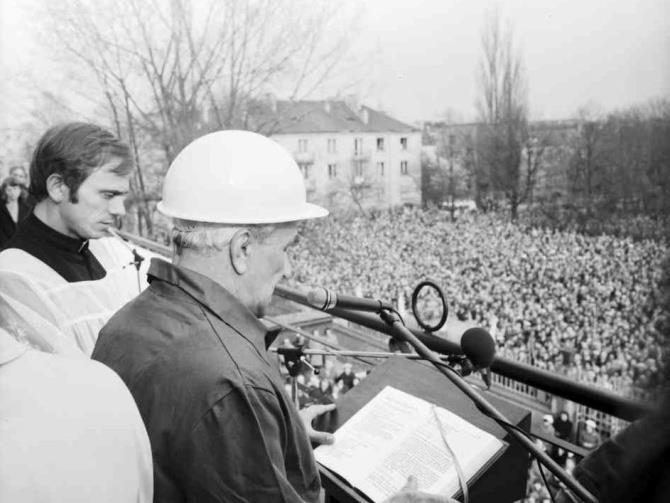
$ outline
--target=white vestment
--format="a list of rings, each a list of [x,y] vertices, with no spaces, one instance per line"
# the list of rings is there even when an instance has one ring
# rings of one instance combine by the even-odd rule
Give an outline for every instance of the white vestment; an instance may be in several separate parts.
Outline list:
[[[10,248],[0,252],[0,326],[30,346],[46,352],[90,357],[96,342],[99,331],[113,314],[146,287],[146,273],[152,253],[138,248],[139,252],[144,258],[139,274],[133,262],[134,258],[129,245],[117,238],[106,237],[89,241],[89,249],[107,272],[103,279],[89,281],[69,282],[43,262],[23,250]]]
[[[10,503],[55,503],[76,502],[115,503],[151,503],[153,498],[153,470],[150,443],[140,415],[132,396],[122,381],[112,370],[97,362],[86,359],[74,359],[33,350],[20,343],[0,328],[0,501]]]

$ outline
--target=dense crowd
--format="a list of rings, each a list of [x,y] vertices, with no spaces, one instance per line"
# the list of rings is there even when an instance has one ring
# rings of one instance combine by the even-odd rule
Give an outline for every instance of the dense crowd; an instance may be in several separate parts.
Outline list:
[[[402,308],[408,307],[412,289],[422,279],[431,278],[441,285],[447,296],[452,315],[489,327],[497,340],[499,354],[546,369],[563,373],[580,380],[628,394],[639,394],[654,387],[662,361],[658,283],[667,246],[663,240],[637,240],[607,235],[588,236],[574,232],[524,228],[493,215],[471,215],[452,222],[447,212],[406,208],[363,216],[334,217],[306,223],[294,252],[294,282],[306,285],[323,285],[338,291],[394,301]]]

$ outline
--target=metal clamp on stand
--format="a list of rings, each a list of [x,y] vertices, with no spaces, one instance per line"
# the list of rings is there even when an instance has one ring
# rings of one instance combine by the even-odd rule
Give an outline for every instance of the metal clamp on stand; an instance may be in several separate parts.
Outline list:
[[[301,374],[302,370],[306,367],[310,369],[316,376],[321,371],[312,366],[306,358],[302,344],[301,346],[295,347],[282,347],[276,348],[276,353],[283,356],[284,365],[288,371],[291,381],[291,398],[297,408],[299,408],[298,397],[298,389],[297,376]]]

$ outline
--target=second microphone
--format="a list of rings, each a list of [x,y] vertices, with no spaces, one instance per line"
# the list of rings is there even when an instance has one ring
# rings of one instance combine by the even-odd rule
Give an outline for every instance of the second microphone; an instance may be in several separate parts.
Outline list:
[[[328,311],[337,308],[369,312],[379,312],[385,309],[391,310],[395,309],[390,304],[377,300],[337,294],[330,290],[320,287],[308,292],[306,297],[309,303],[314,307],[324,311]]]

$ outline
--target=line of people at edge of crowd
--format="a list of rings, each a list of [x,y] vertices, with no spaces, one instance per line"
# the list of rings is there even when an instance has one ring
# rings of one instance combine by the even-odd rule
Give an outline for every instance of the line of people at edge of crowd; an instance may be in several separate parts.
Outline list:
[[[177,156],[166,175],[161,211],[173,219],[173,263],[154,257],[137,272],[134,253],[111,232],[116,217],[122,216],[133,166],[129,148],[105,129],[86,123],[67,123],[49,129],[37,143],[30,166],[31,195],[36,203],[0,253],[0,446],[0,500],[25,502],[72,501],[122,502],[171,501],[318,501],[321,485],[309,440],[332,443],[333,435],[312,430],[311,420],[335,406],[312,407],[298,411],[286,395],[279,375],[265,352],[275,333],[259,323],[277,282],[291,272],[286,250],[297,234],[297,221],[326,216],[327,210],[306,202],[302,177],[290,154],[269,138],[245,131],[221,131],[196,139]],[[420,493],[412,476],[390,501],[452,501],[448,498]]]

